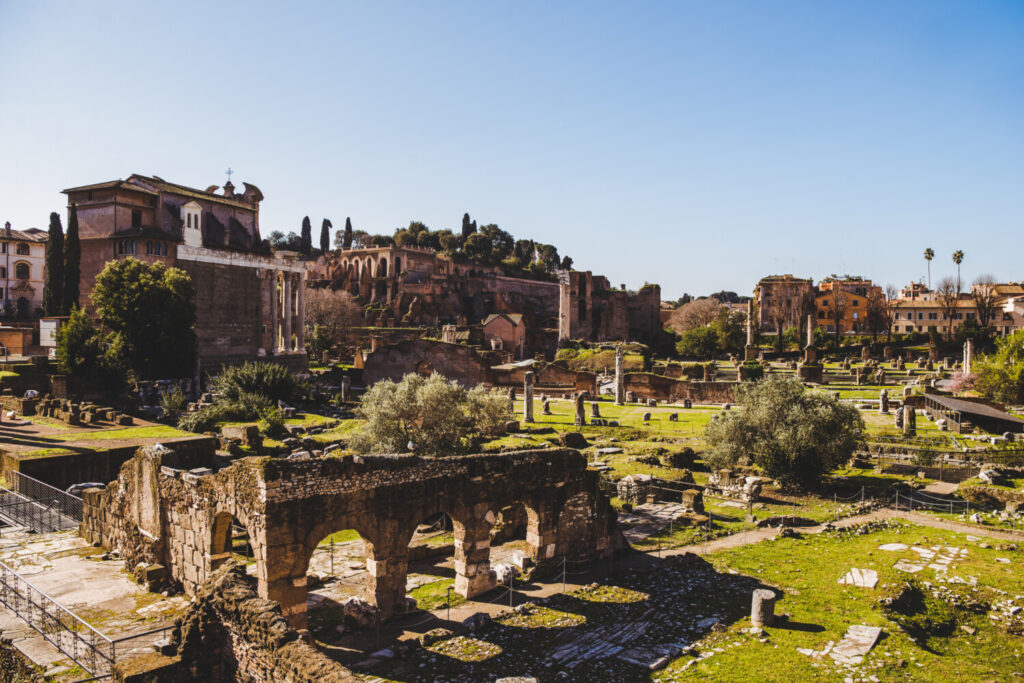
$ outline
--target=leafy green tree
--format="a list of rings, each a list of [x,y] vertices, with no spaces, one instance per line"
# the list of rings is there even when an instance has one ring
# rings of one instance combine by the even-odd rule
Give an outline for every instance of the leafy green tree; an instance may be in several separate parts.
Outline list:
[[[737,353],[743,350],[746,340],[745,322],[746,318],[745,312],[733,311],[724,307],[719,310],[717,317],[711,325],[715,332],[719,350],[728,353]]]
[[[66,311],[63,304],[64,290],[64,233],[59,214],[54,212],[50,214],[50,219],[45,259],[46,267],[46,279],[44,284],[43,307],[45,314],[51,316],[63,315]]]
[[[167,266],[160,261],[149,266],[133,257],[109,262],[96,278],[91,300],[104,327],[123,337],[128,362],[132,369],[144,379],[192,376],[196,352],[194,287],[190,277],[182,270]]]
[[[123,338],[117,333],[105,333],[94,324],[82,309],[76,307],[72,310],[68,320],[58,329],[56,341],[56,354],[59,370],[90,388],[98,389],[103,393],[114,395],[123,391],[126,386],[128,367]]]
[[[984,397],[1001,402],[1017,404],[1024,403],[1024,330],[1019,330],[997,340],[995,354],[979,356],[972,361],[972,372],[976,376],[975,388]]]
[[[349,446],[360,453],[392,453],[407,452],[410,441],[416,453],[427,455],[448,455],[466,452],[471,448],[473,434],[498,434],[512,415],[507,396],[498,391],[478,387],[468,390],[436,373],[428,378],[409,373],[398,383],[386,380],[374,384],[364,395],[357,413],[367,422],[350,440]]]
[[[714,358],[719,354],[719,340],[717,331],[711,326],[693,328],[682,333],[676,345],[676,351],[682,357],[706,360]]]
[[[61,301],[64,312],[68,313],[75,307],[79,305],[81,268],[80,270],[81,252],[77,211],[77,206],[73,203],[70,210],[69,224],[64,242],[64,264],[63,268],[64,286],[64,293]]]
[[[751,462],[784,485],[808,488],[820,483],[826,474],[845,463],[863,443],[865,427],[862,417],[854,406],[840,402],[830,393],[807,389],[795,378],[769,378],[762,381],[742,384],[737,387],[739,409],[721,413],[705,427],[704,439],[709,448],[704,457],[708,464],[717,469]]]
[[[330,231],[333,226],[330,220],[325,217],[322,222],[320,237],[320,251],[325,257],[328,253],[330,248]]]
[[[311,255],[312,251],[312,244],[311,223],[309,217],[307,216],[303,218],[301,229],[300,242],[300,253],[307,256]]]

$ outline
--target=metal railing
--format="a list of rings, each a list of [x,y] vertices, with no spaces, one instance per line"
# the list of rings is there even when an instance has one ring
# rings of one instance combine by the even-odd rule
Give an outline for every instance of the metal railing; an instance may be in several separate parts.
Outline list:
[[[11,475],[10,486],[12,490],[28,498],[48,503],[65,516],[81,522],[83,517],[83,503],[82,499],[13,469],[9,474]]]
[[[29,500],[5,489],[0,489],[0,518],[13,525],[27,527],[38,533],[45,533],[72,529],[78,526],[78,521],[64,515],[52,505],[48,505],[41,501]]]
[[[0,601],[41,635],[47,641],[93,676],[102,677],[110,674],[115,660],[115,642],[98,631],[37,588],[4,563],[0,562]]]

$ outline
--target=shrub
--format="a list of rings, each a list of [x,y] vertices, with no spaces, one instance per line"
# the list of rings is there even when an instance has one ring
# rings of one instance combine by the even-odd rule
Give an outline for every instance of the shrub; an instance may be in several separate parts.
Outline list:
[[[160,405],[166,415],[172,415],[180,413],[185,410],[187,403],[186,399],[180,388],[176,387],[173,390],[162,395],[160,401]]]
[[[705,427],[704,438],[710,449],[705,452],[704,459],[713,468],[731,467],[751,461],[784,485],[808,487],[818,484],[825,474],[846,462],[856,449],[863,445],[864,422],[856,408],[840,402],[830,394],[816,390],[806,390],[797,379],[770,377],[760,382],[744,383],[737,388],[737,399],[740,409],[721,413]]]
[[[269,407],[261,411],[257,425],[261,433],[270,438],[277,439],[281,438],[287,435],[285,427],[285,419],[283,411],[276,407]]]
[[[1024,330],[1019,330],[998,340],[995,354],[980,356],[971,363],[975,376],[975,388],[984,397],[1007,403],[1024,403]]]
[[[248,362],[241,365],[227,367],[211,381],[212,390],[221,399],[229,402],[241,400],[244,395],[250,395],[249,402],[254,401],[251,397],[256,395],[263,396],[267,402],[275,403],[279,400],[289,402],[300,397],[304,389],[287,368],[282,365],[271,363]]]
[[[465,452],[471,447],[471,435],[497,433],[513,415],[507,396],[496,390],[489,390],[479,387],[469,391],[436,373],[428,378],[409,373],[398,383],[388,380],[378,382],[364,394],[357,412],[367,423],[350,439],[349,446],[356,451],[366,453],[385,453],[406,452],[408,443],[413,443],[417,453],[428,455],[444,455]]]

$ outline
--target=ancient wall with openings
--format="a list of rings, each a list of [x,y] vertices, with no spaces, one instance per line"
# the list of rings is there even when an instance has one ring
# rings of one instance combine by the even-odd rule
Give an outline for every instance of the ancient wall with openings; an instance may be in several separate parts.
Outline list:
[[[424,459],[416,456],[361,456],[300,461],[265,458],[244,458],[217,473],[179,470],[165,463],[166,451],[144,448],[124,466],[117,481],[103,491],[86,491],[81,534],[88,540],[120,551],[130,565],[160,566],[191,595],[230,555],[230,526],[234,522],[246,529],[255,562],[259,596],[278,601],[286,618],[299,629],[306,625],[306,574],[311,556],[321,540],[338,530],[355,529],[365,541],[367,575],[363,596],[385,618],[404,612],[410,540],[422,520],[447,513],[454,526],[456,592],[469,598],[496,587],[496,575],[490,567],[490,534],[501,509],[521,503],[527,511],[527,551],[541,572],[558,564],[566,556],[578,559],[607,557],[626,544],[615,523],[616,514],[599,487],[599,474],[587,469],[585,457],[571,448]]]

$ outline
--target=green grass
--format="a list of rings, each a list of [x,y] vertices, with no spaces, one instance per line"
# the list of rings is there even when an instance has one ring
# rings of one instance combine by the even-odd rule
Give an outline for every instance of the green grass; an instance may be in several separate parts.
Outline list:
[[[151,426],[129,427],[114,429],[105,429],[94,431],[70,431],[65,433],[45,436],[50,439],[69,442],[76,441],[105,440],[126,440],[156,438],[179,438],[195,435],[166,425],[153,425]]]
[[[321,546],[330,545],[332,541],[335,544],[345,543],[362,539],[358,532],[353,529],[348,529],[333,533],[323,539],[318,545]]]
[[[448,587],[454,587],[453,579],[443,579],[425,584],[410,591],[409,595],[417,600],[417,608],[429,611],[444,607],[448,604]],[[453,608],[463,603],[467,600],[462,596],[454,592],[454,588],[451,592],[451,600],[450,604]]]
[[[1020,552],[1009,552],[1013,565],[996,564],[995,558],[1008,556],[1008,552],[981,548],[961,535],[929,528],[905,526],[865,534],[826,534],[800,539],[783,539],[715,553],[710,556],[717,569],[754,576],[782,591],[783,597],[776,605],[776,613],[786,613],[796,628],[781,623],[769,631],[766,644],[751,640],[740,632],[751,624],[745,618],[734,623],[723,633],[713,634],[697,645],[704,653],[721,647],[722,651],[683,672],[682,667],[690,658],[682,658],[654,677],[660,681],[705,680],[716,681],[757,680],[774,681],[817,680],[842,680],[846,674],[826,658],[816,667],[813,659],[797,652],[796,647],[821,650],[828,641],[838,642],[850,624],[880,625],[887,636],[870,653],[854,679],[874,675],[882,681],[912,680],[931,681],[965,681],[1006,680],[1021,667],[1019,640],[996,627],[986,615],[954,608],[947,602],[929,599],[907,618],[878,604],[879,597],[910,577],[891,566],[899,557],[916,558],[911,551],[893,553],[877,550],[880,544],[895,542],[968,547],[968,559],[955,562],[951,575],[977,577],[979,588],[966,590],[985,600],[995,599],[994,589],[1019,594],[1024,588],[1024,578],[1015,567],[1023,558]],[[879,590],[842,586],[836,581],[851,567],[872,568],[879,572]],[[915,642],[901,626],[939,625],[952,619],[956,627],[948,637],[929,636],[926,642]],[[929,568],[915,575],[917,581],[934,581],[934,573]],[[727,646],[738,639],[743,643],[739,648]],[[969,636],[960,626],[976,630]]]

